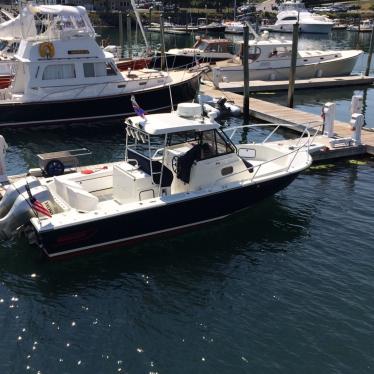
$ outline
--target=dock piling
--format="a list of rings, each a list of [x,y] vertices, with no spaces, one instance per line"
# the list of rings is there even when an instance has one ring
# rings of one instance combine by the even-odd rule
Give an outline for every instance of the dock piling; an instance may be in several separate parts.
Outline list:
[[[298,35],[299,25],[298,20],[293,26],[292,52],[291,59],[291,64],[289,76],[288,100],[288,107],[293,108],[294,102],[294,90],[295,86],[296,66],[297,59],[298,41]]]
[[[118,57],[123,57],[124,43],[123,25],[123,23],[122,12],[119,12],[119,38],[120,56]]]
[[[131,26],[131,18],[130,14],[127,14],[127,38],[128,52],[128,56],[131,60],[132,56],[132,43]]]
[[[163,12],[161,12],[160,15],[160,28],[161,46],[161,70],[163,70],[165,66],[165,47],[164,28],[164,21]]]
[[[323,135],[330,138],[334,136],[334,124],[335,118],[336,104],[332,102],[325,103],[322,109],[323,127]]]
[[[243,110],[244,120],[248,121],[249,117],[249,27],[247,23],[245,23],[245,25],[243,29],[244,33],[243,40],[243,59],[244,81],[244,91],[243,106]]]
[[[374,44],[374,25],[373,25],[371,33],[370,46],[369,45],[368,57],[367,64],[366,68],[365,75],[368,76],[370,72],[370,68],[372,57],[373,50]]]

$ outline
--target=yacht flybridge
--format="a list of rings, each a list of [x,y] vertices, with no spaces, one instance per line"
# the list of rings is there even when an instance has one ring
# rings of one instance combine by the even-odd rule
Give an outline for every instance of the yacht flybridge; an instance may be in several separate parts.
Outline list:
[[[0,202],[0,237],[5,240],[13,236],[18,229],[24,231],[30,242],[36,244],[50,257],[73,255],[96,248],[111,247],[221,219],[250,206],[282,189],[292,182],[298,174],[309,166],[311,161],[307,146],[310,140],[306,130],[297,147],[289,147],[278,140],[276,144],[268,142],[280,125],[256,133],[266,133],[266,138],[259,143],[234,144],[232,140],[239,128],[233,128],[230,138],[212,118],[202,117],[200,104],[185,103],[179,104],[177,112],[148,115],[144,118],[136,116],[126,119],[126,147],[123,161],[86,167],[64,168],[63,161],[74,158],[72,151],[55,152],[38,156],[43,162],[40,169],[33,169],[25,176],[9,177],[4,196]],[[253,126],[245,126],[251,135]],[[0,158],[0,166],[5,163]]]
[[[268,32],[266,30],[260,35],[255,34],[255,38],[249,41],[249,71],[251,80],[262,80],[266,81],[277,80],[288,80],[291,62],[292,46],[292,42],[283,38],[270,38]],[[360,50],[298,50],[296,65],[296,79],[305,79],[323,77],[343,76],[351,74],[359,56],[364,52]],[[218,62],[212,70],[212,81],[217,88],[221,82],[228,82],[243,81],[243,42],[238,42],[237,45],[238,52],[237,56],[230,60]]]
[[[136,71],[120,72],[116,66],[111,54],[102,50],[95,40],[95,32],[84,8],[59,5],[38,5],[28,4],[19,15],[19,22],[15,23],[14,30],[20,38],[20,46],[14,57],[16,61],[16,73],[10,87],[0,90],[0,127],[66,123],[96,120],[107,118],[120,118],[133,112],[130,98],[131,94],[136,93],[139,104],[148,112],[164,110],[180,102],[193,99],[197,91],[201,72],[197,68],[193,71],[165,73],[149,69],[144,69]]]

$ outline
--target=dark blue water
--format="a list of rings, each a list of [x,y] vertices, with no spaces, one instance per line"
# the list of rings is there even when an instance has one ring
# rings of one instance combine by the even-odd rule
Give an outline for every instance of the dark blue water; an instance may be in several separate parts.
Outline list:
[[[107,253],[99,253],[61,262],[47,262],[36,248],[31,247],[21,238],[0,245],[0,373],[294,373],[372,373],[374,364],[374,251],[373,210],[374,158],[345,160],[332,164],[317,165],[301,175],[284,191],[248,210],[223,221],[175,237],[158,239],[130,248],[123,248]],[[10,146],[7,161],[9,174],[17,173],[36,165],[35,153],[67,148],[86,147],[94,151],[94,156],[86,162],[102,162],[121,159],[123,152],[123,128],[117,124],[103,128],[98,126],[2,132]],[[230,120],[228,124],[239,124],[241,119]]]

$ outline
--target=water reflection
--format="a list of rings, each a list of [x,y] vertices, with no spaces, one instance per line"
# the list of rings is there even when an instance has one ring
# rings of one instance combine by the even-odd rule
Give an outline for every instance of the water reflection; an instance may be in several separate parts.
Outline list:
[[[207,270],[211,274],[215,274],[215,270],[236,260],[236,256],[246,256],[251,263],[256,265],[258,252],[284,250],[284,243],[299,241],[306,234],[310,215],[288,207],[287,202],[278,196],[267,200],[250,209],[224,220],[192,230],[174,237],[156,239],[131,247],[126,247],[106,253],[102,252],[74,258],[69,260],[52,262],[41,256],[37,248],[29,247],[24,240],[14,241],[6,251],[0,243],[0,271],[1,277],[8,288],[17,294],[35,294],[35,287],[43,297],[49,298],[53,288],[53,299],[56,294],[66,294],[77,292],[82,288],[105,288],[120,278],[146,273],[158,282],[170,282],[164,276],[166,269],[173,268],[173,272],[185,277],[192,275],[193,279],[185,279],[180,283],[187,284],[202,280],[203,275]],[[185,272],[184,269],[195,268],[195,272]],[[271,241],[268,236],[269,229],[272,233]]]

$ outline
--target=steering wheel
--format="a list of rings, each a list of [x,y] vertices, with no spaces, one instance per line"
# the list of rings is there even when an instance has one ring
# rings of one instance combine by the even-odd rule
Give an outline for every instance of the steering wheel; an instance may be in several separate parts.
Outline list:
[[[178,166],[179,157],[178,156],[174,156],[172,159],[172,169],[177,175],[179,167]]]

